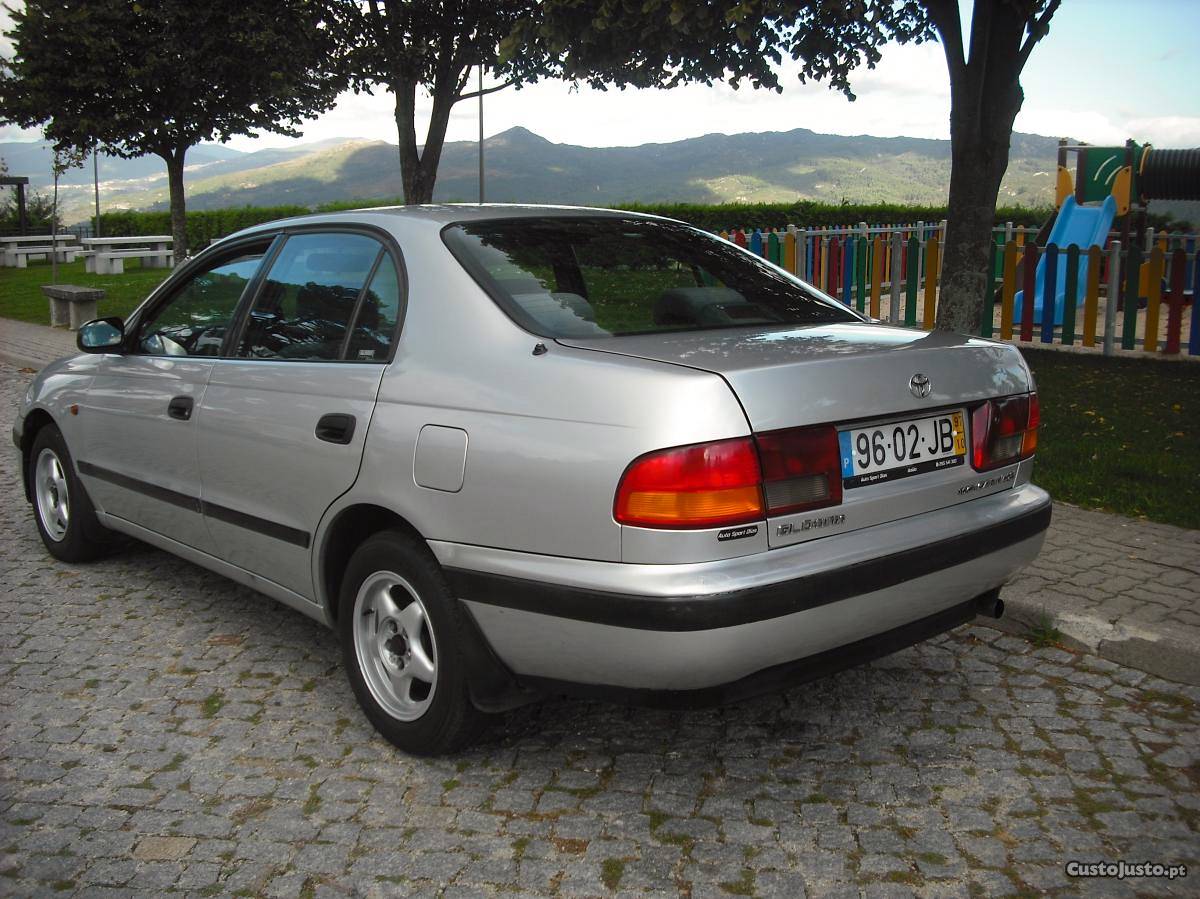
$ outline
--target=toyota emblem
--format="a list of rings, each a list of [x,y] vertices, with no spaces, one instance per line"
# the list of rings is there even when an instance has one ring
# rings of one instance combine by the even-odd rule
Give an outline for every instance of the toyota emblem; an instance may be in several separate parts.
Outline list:
[[[926,398],[931,394],[932,386],[929,377],[922,373],[916,373],[910,378],[909,385],[910,392],[917,398],[922,399]]]

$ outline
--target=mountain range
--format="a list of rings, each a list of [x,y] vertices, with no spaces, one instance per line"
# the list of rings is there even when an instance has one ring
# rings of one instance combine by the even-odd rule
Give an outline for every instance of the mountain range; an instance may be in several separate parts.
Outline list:
[[[675,142],[626,147],[593,148],[552,142],[524,128],[515,127],[484,140],[487,200],[612,206],[632,202],[781,202],[800,200],[937,204],[946,202],[950,168],[950,142],[920,138],[828,135],[801,128],[783,132],[712,134]],[[245,153],[220,144],[201,144],[189,150],[186,177],[189,209],[291,203],[310,206],[332,201],[398,197],[402,192],[396,145],[385,142],[337,138]],[[1009,168],[1000,193],[1000,205],[1046,206],[1052,203],[1057,140],[1043,135],[1013,134]],[[166,166],[155,156],[127,159],[99,157],[101,208],[166,208]],[[436,200],[473,202],[478,198],[478,145],[473,141],[445,144],[435,194]],[[28,175],[35,190],[48,190],[51,151],[42,143],[0,143],[0,154],[12,175]],[[60,179],[60,196],[67,223],[87,218],[93,201],[91,161]]]

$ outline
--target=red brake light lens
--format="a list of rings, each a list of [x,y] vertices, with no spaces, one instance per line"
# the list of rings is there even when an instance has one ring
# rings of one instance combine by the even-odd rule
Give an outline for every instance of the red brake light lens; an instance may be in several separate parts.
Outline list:
[[[737,524],[760,520],[764,517],[759,459],[752,439],[747,437],[657,451],[641,456],[630,465],[621,480],[615,501],[614,518],[623,524],[657,528],[704,528]]]
[[[781,431],[758,435],[757,442],[762,465],[765,497],[769,514],[776,515],[809,510],[840,504],[842,500],[842,484],[837,429],[831,425]]]
[[[1037,431],[1040,421],[1040,409],[1036,392],[985,402],[972,411],[972,464],[977,471],[985,471],[1028,458],[1033,455],[1037,445]]]

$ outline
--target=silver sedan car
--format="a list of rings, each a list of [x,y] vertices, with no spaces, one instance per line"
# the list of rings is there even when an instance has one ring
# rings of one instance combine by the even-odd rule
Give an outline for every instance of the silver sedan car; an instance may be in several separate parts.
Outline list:
[[[227,576],[326,623],[340,634],[347,674],[366,715],[385,738],[413,753],[451,752],[475,738],[487,716],[550,693],[571,692],[650,703],[709,704],[783,687],[891,652],[986,613],[1000,614],[999,587],[1039,552],[1050,517],[1050,497],[1029,482],[1040,414],[1033,378],[1016,349],[998,342],[876,324],[754,254],[679,222],[617,211],[525,206],[429,206],[308,216],[253,227],[223,240],[181,266],[129,318],[92,321],[78,332],[80,354],[45,367],[23,398],[14,431],[40,536],[54,557],[77,562],[103,553],[116,533],[135,537]]]

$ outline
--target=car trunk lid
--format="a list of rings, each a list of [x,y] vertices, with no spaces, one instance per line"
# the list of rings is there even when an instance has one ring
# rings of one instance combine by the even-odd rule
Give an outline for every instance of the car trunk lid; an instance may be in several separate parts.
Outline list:
[[[1030,390],[1028,378],[1018,352],[1007,345],[940,331],[926,332],[865,323],[844,323],[779,330],[729,329],[649,334],[609,338],[561,338],[566,345],[682,365],[719,374],[730,384],[743,406],[752,429],[757,432],[821,423],[863,419],[911,411],[922,411]],[[930,394],[920,398],[909,389],[909,380],[919,373],[929,379]]]
[[[1030,391],[1032,384],[1018,350],[1008,345],[941,331],[926,332],[858,322],[785,329],[728,329],[649,334],[609,338],[562,338],[560,342],[571,346],[653,360],[716,373],[727,381],[743,406],[751,429],[757,434],[814,425],[869,427],[925,418],[938,413],[969,409],[985,399]],[[966,463],[876,483],[847,484],[840,505],[770,518],[769,545],[782,546],[914,515],[1008,489],[1017,483],[1018,464],[981,474],[971,468],[969,445]]]

